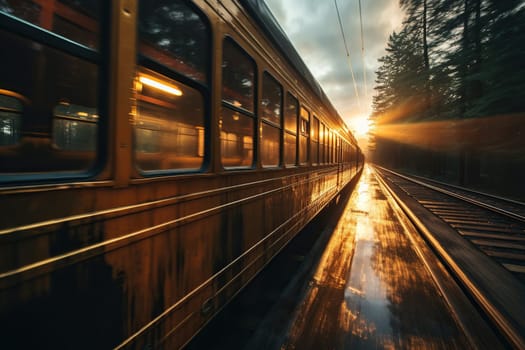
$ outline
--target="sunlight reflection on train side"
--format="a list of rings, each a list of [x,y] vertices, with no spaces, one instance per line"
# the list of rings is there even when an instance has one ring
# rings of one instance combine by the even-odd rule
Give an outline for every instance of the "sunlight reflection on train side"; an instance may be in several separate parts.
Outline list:
[[[464,348],[468,346],[463,335],[450,315],[436,288],[430,275],[419,260],[386,198],[380,189],[374,174],[370,167],[365,167],[362,177],[349,201],[343,214],[337,223],[302,304],[297,311],[286,343],[281,349],[302,349],[389,348]]]

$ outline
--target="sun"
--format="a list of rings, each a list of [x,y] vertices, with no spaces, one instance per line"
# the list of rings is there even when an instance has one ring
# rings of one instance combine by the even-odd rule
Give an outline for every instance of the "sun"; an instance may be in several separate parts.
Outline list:
[[[351,129],[352,129],[356,138],[364,137],[365,136],[369,133],[371,125],[371,122],[367,116],[360,116],[353,118],[350,122]]]

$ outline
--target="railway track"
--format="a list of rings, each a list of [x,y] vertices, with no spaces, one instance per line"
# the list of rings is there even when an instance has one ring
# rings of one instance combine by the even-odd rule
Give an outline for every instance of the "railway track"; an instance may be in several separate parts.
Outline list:
[[[489,194],[471,190],[461,187],[426,178],[415,176],[411,177],[428,185],[436,187],[440,190],[445,191],[453,196],[457,196],[464,199],[473,201],[473,204],[495,211],[501,214],[525,223],[525,203]]]
[[[388,174],[390,180],[431,212],[453,227],[459,234],[466,238],[486,254],[491,257],[512,273],[516,275],[520,280],[525,282],[525,204],[437,182],[420,178],[410,177],[384,169],[380,169],[383,174]]]
[[[474,301],[495,327],[513,348],[525,348],[525,260],[525,204],[420,178],[410,177],[377,166],[375,169],[403,209],[470,298]]]

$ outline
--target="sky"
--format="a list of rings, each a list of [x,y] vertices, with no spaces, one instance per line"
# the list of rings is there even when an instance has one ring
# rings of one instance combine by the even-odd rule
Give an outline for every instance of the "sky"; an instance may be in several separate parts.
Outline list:
[[[350,59],[348,59],[334,0],[264,0],[267,4],[306,64],[346,123],[359,139],[365,138],[367,119],[372,110],[372,101],[375,72],[379,66],[378,58],[384,55],[388,37],[394,30],[399,29],[402,21],[402,12],[399,7],[399,0],[361,0],[364,47],[364,56],[362,52],[359,9],[359,0],[337,0],[337,6],[339,10]],[[354,88],[352,69],[356,83]]]

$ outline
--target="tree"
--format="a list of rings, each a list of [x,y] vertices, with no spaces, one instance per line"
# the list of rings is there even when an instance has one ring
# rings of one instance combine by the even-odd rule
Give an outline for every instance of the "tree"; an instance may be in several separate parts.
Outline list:
[[[386,124],[395,122],[400,123],[414,122],[421,119],[423,105],[419,102],[425,97],[424,78],[425,65],[422,54],[423,51],[419,41],[414,40],[414,33],[405,28],[398,33],[394,32],[389,38],[386,49],[387,54],[379,59],[381,64],[377,72],[376,85],[376,93],[373,99],[373,113],[372,117],[379,129]],[[388,149],[385,145],[390,143],[378,135],[375,141],[376,147],[376,152],[379,158],[390,158],[393,162],[402,160],[392,156],[399,151]]]
[[[425,92],[425,104],[423,109],[429,114],[429,110],[431,106],[431,77],[429,51],[429,25],[428,16],[429,10],[427,0],[400,0],[400,6],[407,14],[406,18],[404,21],[404,26],[410,33],[413,38],[419,41],[422,49],[422,57],[424,65],[422,80]]]
[[[440,158],[434,159],[435,152],[431,148],[421,151],[411,150],[407,153],[407,148],[381,138],[381,127],[390,122],[405,123],[451,120],[456,129],[455,136],[448,139],[450,152],[445,156],[448,169],[455,173],[458,182],[464,185],[478,185],[505,164],[512,164],[513,174],[525,174],[525,149],[520,150],[522,125],[514,121],[512,131],[503,143],[508,146],[491,146],[499,152],[496,156],[481,146],[486,136],[496,139],[488,128],[487,117],[508,120],[508,113],[523,117],[525,93],[525,4],[522,0],[400,0],[400,4],[405,11],[406,16],[401,30],[391,35],[387,44],[387,54],[379,59],[372,116],[378,127],[376,145],[378,155],[394,155],[404,151],[398,163],[417,154],[422,155],[412,169],[441,168],[434,165]],[[480,176],[482,169],[485,177]],[[517,159],[510,159],[517,154]]]
[[[525,52],[525,7],[522,1],[502,0],[492,0],[487,3],[483,24],[487,27],[484,54],[484,59],[480,66],[478,74],[479,80],[484,82],[483,98],[473,102],[471,108],[468,112],[468,116],[490,116],[523,112],[523,101],[525,101]]]

